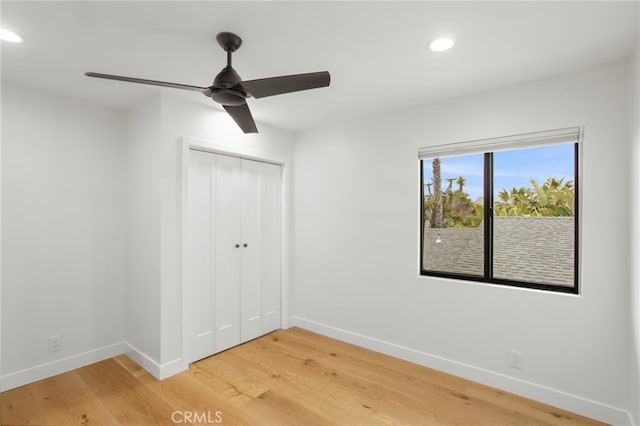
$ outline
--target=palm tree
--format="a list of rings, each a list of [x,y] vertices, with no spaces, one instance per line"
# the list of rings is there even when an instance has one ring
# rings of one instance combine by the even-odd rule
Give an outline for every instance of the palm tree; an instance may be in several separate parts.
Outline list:
[[[462,176],[459,176],[456,180],[456,182],[459,186],[459,192],[461,192],[462,194],[464,185],[466,183],[466,179]]]
[[[443,204],[441,186],[441,161],[438,157],[434,158],[432,163],[433,179],[434,190],[435,206],[433,225],[434,228],[442,228],[443,224]]]
[[[451,192],[452,188],[453,181],[457,179],[454,178],[448,178],[444,179],[447,180],[449,184],[448,185],[447,192]]]

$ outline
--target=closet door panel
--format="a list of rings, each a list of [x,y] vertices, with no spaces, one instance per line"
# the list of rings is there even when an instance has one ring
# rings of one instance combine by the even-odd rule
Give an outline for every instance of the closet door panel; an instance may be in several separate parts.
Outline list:
[[[212,242],[214,252],[213,271],[215,282],[215,304],[216,352],[224,350],[240,343],[240,258],[241,254],[240,237],[240,218],[238,213],[240,206],[240,199],[239,192],[241,173],[241,159],[222,155],[215,155],[215,202],[213,206],[212,213],[216,234]]]
[[[261,164],[262,169],[260,187],[260,209],[262,213],[259,217],[260,221],[260,246],[259,250],[261,259],[261,288],[262,334],[275,330],[280,328],[281,280],[281,166],[265,163]]]
[[[241,219],[241,230],[243,246],[242,250],[241,269],[241,322],[242,326],[241,341],[245,342],[261,335],[262,328],[261,305],[261,296],[262,290],[261,286],[262,272],[260,219],[264,213],[261,208],[260,199],[262,163],[248,160],[242,160],[242,177],[241,192],[242,196]]]
[[[186,316],[189,344],[189,361],[193,362],[209,355],[215,351],[215,319],[214,315],[215,291],[215,284],[212,273],[211,263],[213,259],[213,253],[210,242],[215,239],[215,231],[211,218],[211,207],[214,197],[214,175],[212,167],[215,159],[211,154],[195,151],[190,151],[188,207],[189,216],[188,220],[187,271],[186,299],[191,310]]]

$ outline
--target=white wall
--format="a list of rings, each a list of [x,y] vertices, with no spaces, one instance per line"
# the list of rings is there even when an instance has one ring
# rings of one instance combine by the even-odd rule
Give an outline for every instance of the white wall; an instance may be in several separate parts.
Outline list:
[[[627,423],[629,380],[629,259],[628,255],[629,199],[624,183],[630,179],[627,110],[627,61],[621,61],[590,69],[403,110],[303,133],[296,140],[294,186],[294,254],[293,323],[592,416],[618,424]],[[577,296],[418,276],[420,214],[418,148],[423,146],[574,126],[585,125],[583,152],[581,294]],[[524,353],[524,369],[515,370],[507,366],[507,351],[513,348]]]
[[[2,237],[2,191],[2,145],[1,141],[2,139],[1,133],[2,125],[2,102],[0,101],[0,392],[3,388],[2,373],[2,243],[1,245]],[[2,86],[0,83],[0,100],[2,99]],[[0,54],[0,77],[1,75],[1,64],[2,60]]]
[[[631,339],[632,343],[631,352],[631,382],[630,393],[631,409],[636,425],[640,425],[640,261],[640,217],[637,213],[640,209],[640,79],[640,43],[638,43],[635,54],[630,60],[629,73],[629,98],[630,102],[629,111],[629,123],[631,152],[630,159],[632,175],[630,188],[631,202],[630,211],[635,213],[632,217],[630,254],[631,276],[631,319],[632,329]]]
[[[119,112],[63,97],[4,83],[2,87],[2,289],[2,370],[3,388],[40,378],[56,371],[99,359],[120,351],[125,334],[124,305],[125,277],[125,219],[124,116]],[[49,353],[47,343],[51,335],[61,335],[62,351]]]
[[[156,360],[160,360],[160,251],[160,233],[161,227],[160,218],[161,200],[160,179],[161,157],[161,96],[156,95],[141,103],[129,111],[127,117],[127,144],[126,159],[128,192],[127,197],[127,274],[126,297],[126,340],[138,352]]]

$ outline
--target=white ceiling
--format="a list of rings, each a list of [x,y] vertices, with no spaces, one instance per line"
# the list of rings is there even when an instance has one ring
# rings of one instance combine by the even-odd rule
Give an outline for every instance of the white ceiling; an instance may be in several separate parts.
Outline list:
[[[213,101],[197,93],[84,77],[85,70],[202,86],[208,86],[225,63],[225,55],[214,39],[219,31],[233,31],[245,40],[234,56],[234,67],[245,80],[280,75],[327,70],[332,74],[331,87],[248,101],[257,121],[296,131],[334,122],[536,78],[615,59],[631,53],[638,38],[639,2],[236,2],[55,2],[1,1],[1,25],[17,32],[25,39],[21,45],[2,44],[2,79],[31,87],[72,96],[108,106],[125,109],[153,93],[163,90],[213,106]],[[436,54],[425,48],[429,41],[440,34],[451,34],[457,41],[452,51]]]

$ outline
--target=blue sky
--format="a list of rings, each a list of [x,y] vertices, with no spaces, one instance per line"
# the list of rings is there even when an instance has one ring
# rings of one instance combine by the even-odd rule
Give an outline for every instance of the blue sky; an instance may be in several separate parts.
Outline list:
[[[494,153],[494,198],[504,188],[508,190],[513,187],[520,188],[521,186],[530,187],[530,180],[534,179],[541,184],[549,177],[564,178],[565,182],[574,179],[574,144],[564,144],[550,146],[513,150]],[[466,180],[463,190],[469,194],[471,199],[475,200],[483,195],[483,186],[484,154],[479,154],[441,158],[442,189],[446,190],[449,184],[446,179],[464,176]],[[428,159],[424,161],[424,184],[431,180],[432,170],[432,160]],[[452,189],[456,190],[458,186],[454,180]]]

